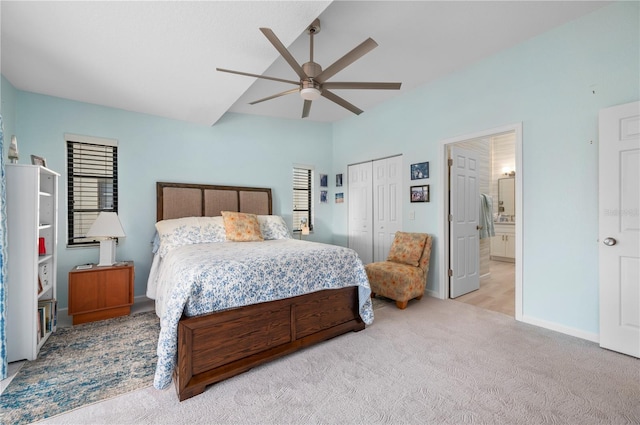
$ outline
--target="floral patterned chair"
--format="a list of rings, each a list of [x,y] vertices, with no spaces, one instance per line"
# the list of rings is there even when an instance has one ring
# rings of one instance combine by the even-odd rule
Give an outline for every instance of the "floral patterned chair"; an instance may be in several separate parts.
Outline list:
[[[397,232],[395,236],[386,261],[367,264],[365,268],[371,286],[372,296],[379,295],[395,300],[398,308],[405,309],[410,299],[421,299],[425,290],[431,252],[432,237],[425,233],[415,233]]]

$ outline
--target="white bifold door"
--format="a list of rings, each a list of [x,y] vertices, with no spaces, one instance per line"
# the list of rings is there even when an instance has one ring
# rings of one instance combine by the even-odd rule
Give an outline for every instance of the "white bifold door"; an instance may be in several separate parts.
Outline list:
[[[347,199],[348,205],[348,239],[349,247],[357,252],[361,260],[365,264],[373,262],[373,229],[372,170],[372,162],[367,162],[348,166],[348,195]]]
[[[348,185],[349,247],[355,250],[365,264],[372,262],[385,261],[396,232],[402,230],[402,156],[395,156],[378,160],[348,166]]]

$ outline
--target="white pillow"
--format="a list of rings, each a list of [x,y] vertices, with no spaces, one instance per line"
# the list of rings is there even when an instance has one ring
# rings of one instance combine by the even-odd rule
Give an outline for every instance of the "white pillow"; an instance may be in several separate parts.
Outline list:
[[[291,239],[291,235],[287,226],[284,220],[281,216],[273,215],[257,215],[263,239],[266,240]]]
[[[170,250],[183,245],[218,242],[225,242],[226,238],[223,218],[219,216],[217,217],[188,217],[177,219],[164,220],[157,222],[155,226],[160,239],[160,246],[157,253],[163,258]]]

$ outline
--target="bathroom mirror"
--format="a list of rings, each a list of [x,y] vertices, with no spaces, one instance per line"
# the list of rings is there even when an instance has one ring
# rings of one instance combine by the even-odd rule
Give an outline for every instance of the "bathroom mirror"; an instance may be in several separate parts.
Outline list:
[[[498,212],[503,215],[515,216],[515,180],[512,176],[508,178],[502,178],[498,179]]]

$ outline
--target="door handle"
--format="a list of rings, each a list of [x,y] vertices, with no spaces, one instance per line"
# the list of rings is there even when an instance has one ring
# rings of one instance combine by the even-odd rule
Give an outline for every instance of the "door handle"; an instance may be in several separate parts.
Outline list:
[[[617,242],[615,238],[608,237],[604,239],[603,243],[608,246],[612,246],[616,245]]]

